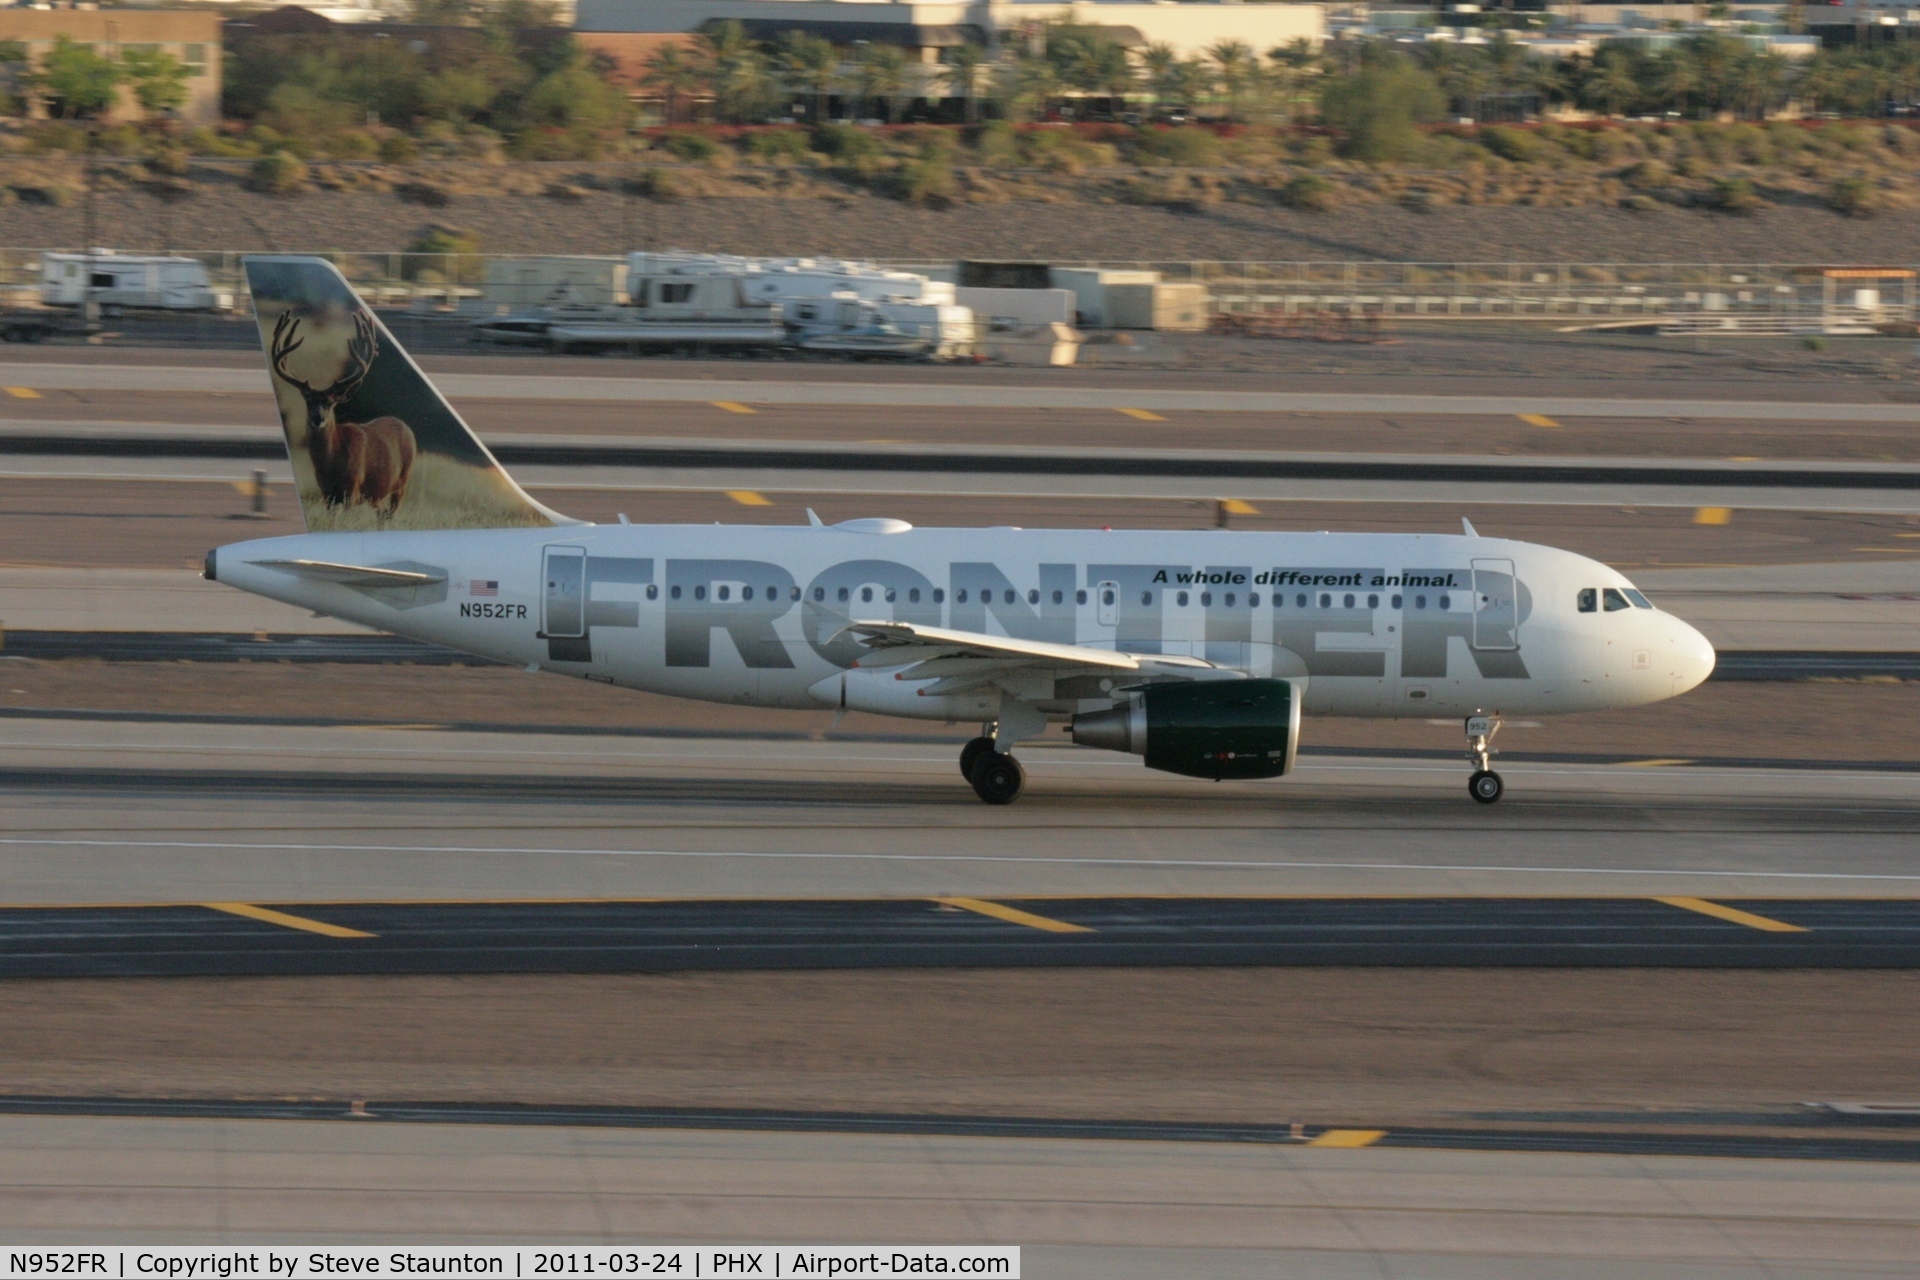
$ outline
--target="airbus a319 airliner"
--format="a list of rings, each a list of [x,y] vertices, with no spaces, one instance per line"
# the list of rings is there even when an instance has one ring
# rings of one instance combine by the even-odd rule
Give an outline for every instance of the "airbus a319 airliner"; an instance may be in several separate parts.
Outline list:
[[[1061,722],[1076,743],[1143,756],[1146,767],[1215,780],[1276,778],[1294,767],[1302,716],[1461,718],[1469,740],[1471,797],[1492,804],[1504,788],[1488,757],[1499,718],[1627,708],[1677,696],[1707,679],[1716,655],[1699,631],[1652,604],[1613,568],[1567,551],[1464,532],[1460,535],[918,528],[881,517],[799,527],[580,523],[536,503],[510,478],[329,262],[311,257],[253,257],[246,265],[308,533],[223,546],[206,557],[208,579],[380,630],[535,669],[687,698],[778,708],[846,709],[983,727],[961,753],[961,771],[984,802],[1006,805],[1022,792],[1025,774],[1011,750]]]

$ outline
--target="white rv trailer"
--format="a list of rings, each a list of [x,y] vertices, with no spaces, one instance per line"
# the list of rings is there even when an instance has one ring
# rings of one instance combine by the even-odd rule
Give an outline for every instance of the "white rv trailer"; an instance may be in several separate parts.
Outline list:
[[[189,257],[123,254],[98,249],[92,253],[45,253],[41,255],[41,301],[47,306],[78,306],[90,301],[106,306],[182,310],[231,310],[234,301],[231,292],[213,290],[205,263]]]

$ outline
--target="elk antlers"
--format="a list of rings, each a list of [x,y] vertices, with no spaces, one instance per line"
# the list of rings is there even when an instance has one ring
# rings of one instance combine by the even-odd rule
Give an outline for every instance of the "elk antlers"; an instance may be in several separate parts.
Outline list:
[[[288,373],[284,362],[304,344],[305,338],[298,336],[300,320],[291,309],[282,313],[276,322],[269,353],[273,372],[300,392],[311,406],[336,406],[352,396],[370,371],[378,349],[377,336],[372,318],[365,310],[356,308],[354,313],[355,334],[348,344],[345,364],[335,381],[320,388]]]

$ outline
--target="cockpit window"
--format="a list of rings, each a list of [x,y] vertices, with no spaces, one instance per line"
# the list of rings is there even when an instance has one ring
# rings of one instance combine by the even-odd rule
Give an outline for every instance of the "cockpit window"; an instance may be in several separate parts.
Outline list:
[[[1582,613],[1597,612],[1598,590],[1591,588],[1579,590],[1577,597],[1577,610]]]
[[[1611,612],[1627,610],[1632,606],[1619,589],[1609,587],[1603,590],[1604,611]]]
[[[1644,594],[1632,588],[1623,589],[1626,596],[1636,608],[1645,609],[1653,609],[1654,607]]]

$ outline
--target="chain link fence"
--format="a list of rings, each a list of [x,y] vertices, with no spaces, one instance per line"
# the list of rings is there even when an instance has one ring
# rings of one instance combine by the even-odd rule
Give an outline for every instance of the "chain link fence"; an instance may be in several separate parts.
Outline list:
[[[1155,272],[1166,282],[1203,284],[1215,316],[1354,315],[1402,320],[1659,321],[1674,328],[1766,332],[1875,330],[1920,319],[1915,266],[1839,267],[1822,264],[1735,263],[1663,264],[1536,262],[1429,263],[1086,260],[1045,264],[1052,267]],[[491,263],[527,260],[531,255],[324,252],[373,306],[427,317],[476,318],[506,310],[506,304],[488,298],[485,285]],[[0,291],[11,306],[39,306],[41,253],[79,250],[0,249]],[[230,294],[241,313],[248,307],[240,250],[173,251],[204,264],[214,290]],[[899,260],[871,264],[953,278],[952,260]]]

